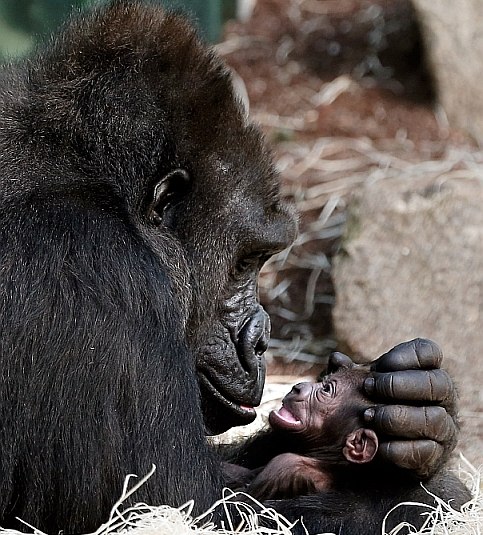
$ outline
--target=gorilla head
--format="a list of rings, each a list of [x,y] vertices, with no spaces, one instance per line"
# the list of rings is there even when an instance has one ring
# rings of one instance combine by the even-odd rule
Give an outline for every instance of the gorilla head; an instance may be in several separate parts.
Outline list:
[[[247,123],[242,108],[234,97],[228,71],[213,54],[201,46],[190,27],[174,16],[130,2],[115,2],[110,8],[67,28],[59,40],[21,72],[22,105],[3,94],[4,116],[16,115],[3,129],[3,153],[17,150],[28,172],[27,180],[6,183],[12,197],[48,196],[49,201],[65,196],[124,220],[132,233],[138,234],[143,247],[156,255],[171,283],[183,332],[195,357],[202,392],[203,410],[208,430],[213,433],[254,419],[253,407],[259,403],[264,380],[263,356],[269,337],[269,319],[257,301],[257,275],[262,263],[272,254],[288,245],[294,236],[294,221],[280,201],[277,177],[257,130]]]

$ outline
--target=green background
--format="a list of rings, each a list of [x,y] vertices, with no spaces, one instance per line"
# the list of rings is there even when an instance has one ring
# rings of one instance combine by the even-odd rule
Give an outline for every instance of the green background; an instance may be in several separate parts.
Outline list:
[[[104,0],[0,0],[0,57],[9,57],[25,54],[32,47],[36,40],[41,39],[57,28],[73,9],[84,8],[101,2]],[[222,20],[233,15],[236,0],[156,0],[161,4],[174,9],[182,9],[191,15],[194,20],[198,23],[202,33],[207,41],[216,42],[220,36]]]

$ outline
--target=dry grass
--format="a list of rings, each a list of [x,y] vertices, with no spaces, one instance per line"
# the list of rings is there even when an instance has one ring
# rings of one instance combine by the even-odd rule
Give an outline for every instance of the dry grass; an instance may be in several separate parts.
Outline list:
[[[286,360],[296,360],[309,363],[320,362],[320,355],[334,348],[330,339],[324,343],[314,332],[313,325],[322,320],[313,314],[320,303],[333,304],[334,296],[330,288],[323,291],[321,283],[330,278],[331,263],[345,228],[347,206],[352,194],[365,184],[399,178],[410,180],[422,177],[434,181],[435,187],[442,186],[448,179],[461,178],[483,181],[483,152],[471,146],[452,146],[442,142],[420,143],[417,148],[408,139],[371,140],[367,138],[321,138],[309,143],[283,143],[277,146],[277,164],[284,178],[284,196],[293,200],[300,215],[300,234],[291,249],[271,258],[262,271],[260,285],[262,298],[275,322],[297,325],[299,329],[271,339],[270,354],[282,357]],[[276,124],[279,119],[283,126],[286,121],[271,116],[268,124]],[[299,281],[306,281],[302,290],[294,279],[294,273]],[[262,116],[257,119],[263,123],[266,117]]]
[[[289,521],[271,509],[265,507],[259,502],[247,495],[225,489],[223,498],[214,504],[208,511],[197,517],[192,516],[194,502],[190,501],[179,508],[175,508],[165,505],[155,507],[140,503],[130,507],[123,507],[124,503],[152,476],[155,469],[154,465],[150,473],[129,488],[130,481],[136,476],[131,475],[126,478],[123,491],[121,497],[112,509],[108,521],[90,535],[112,535],[116,534],[133,535],[230,535],[238,534],[251,535],[291,535],[294,524]],[[225,510],[226,520],[222,526],[215,526],[212,520],[213,511]],[[1,529],[2,535],[23,535],[15,530]],[[26,523],[25,523],[33,535],[47,535]],[[275,527],[269,528],[260,525],[264,520]],[[230,512],[235,508],[237,512],[236,522]],[[242,495],[245,503],[236,499]]]
[[[282,516],[244,494],[242,496],[246,503],[237,500],[240,494],[226,490],[224,497],[205,513],[197,517],[192,516],[193,502],[189,502],[181,507],[158,506],[152,507],[145,504],[138,504],[132,507],[123,508],[123,503],[134,494],[139,487],[154,473],[154,466],[153,471],[130,488],[129,484],[133,476],[126,478],[124,489],[121,497],[112,510],[109,520],[91,535],[235,535],[239,534],[250,535],[290,535],[295,524],[290,522]],[[481,485],[482,470],[477,470],[463,459],[460,476],[466,480],[472,490],[473,498],[458,512],[435,496],[437,504],[427,516],[423,526],[419,531],[407,524],[401,524],[389,532],[382,525],[380,535],[394,535],[410,533],[414,535],[481,535],[483,531],[483,497]],[[226,512],[227,519],[223,527],[215,526],[211,519],[213,511],[222,507]],[[402,503],[397,507],[412,507],[423,506],[427,509],[427,505],[415,503]],[[22,535],[16,530],[1,530],[2,535]],[[237,520],[232,520],[229,512],[234,506],[237,510]],[[46,535],[31,526],[27,525],[35,535]],[[275,527],[269,528],[259,525],[267,520]]]
[[[472,499],[464,505],[460,512],[454,509],[436,496],[432,495],[436,501],[436,505],[426,517],[425,521],[422,527],[418,530],[407,524],[401,524],[393,529],[387,535],[394,535],[410,533],[414,535],[480,535],[483,531],[483,499],[481,479],[482,474],[482,470],[477,470],[462,456],[462,467],[460,470],[459,477],[464,480],[472,492]],[[417,503],[402,503],[397,507],[412,507],[422,505]],[[382,533],[386,535],[385,526],[383,524]]]

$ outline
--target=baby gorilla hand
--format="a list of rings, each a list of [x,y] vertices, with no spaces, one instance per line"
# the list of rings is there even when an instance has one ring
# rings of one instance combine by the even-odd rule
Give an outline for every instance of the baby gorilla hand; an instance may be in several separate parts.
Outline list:
[[[442,361],[442,351],[432,340],[417,339],[400,344],[374,361],[371,365],[372,376],[365,381],[365,389],[368,396],[376,402],[386,404],[366,410],[365,420],[371,423],[379,436],[387,435],[395,438],[380,445],[379,454],[400,467],[413,470],[421,477],[431,477],[448,458],[456,443],[457,430],[456,417],[456,391],[452,379],[444,370],[439,369]]]

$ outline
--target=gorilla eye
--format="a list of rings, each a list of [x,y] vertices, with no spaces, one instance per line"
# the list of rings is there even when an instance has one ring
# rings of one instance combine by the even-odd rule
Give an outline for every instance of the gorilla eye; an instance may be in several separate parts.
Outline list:
[[[263,264],[267,257],[262,254],[255,254],[243,258],[238,261],[235,268],[235,277],[240,277],[254,270],[259,268]]]
[[[161,225],[165,218],[166,212],[172,207],[180,201],[187,192],[190,180],[187,172],[183,169],[176,169],[163,176],[161,180],[155,185],[151,202],[148,208],[148,216],[150,221],[157,226]]]
[[[321,387],[321,391],[322,389],[323,393],[331,397],[334,397],[336,391],[335,386],[335,384],[331,381],[326,381]]]

